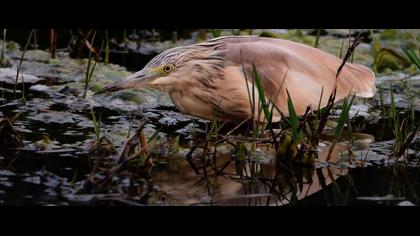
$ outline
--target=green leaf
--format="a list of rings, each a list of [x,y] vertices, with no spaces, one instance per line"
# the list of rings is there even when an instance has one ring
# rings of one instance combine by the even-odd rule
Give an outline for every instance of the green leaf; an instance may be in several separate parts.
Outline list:
[[[342,111],[337,122],[337,125],[334,133],[334,137],[337,139],[340,137],[345,124],[346,124],[349,118],[349,112],[355,97],[355,94],[354,94],[349,102],[347,97],[343,100],[343,104]]]
[[[391,84],[391,91],[390,89],[391,96],[390,113],[390,119],[393,121],[394,125],[394,134],[396,138],[397,142],[401,140],[401,131],[399,127],[400,127],[399,116],[396,110],[394,95],[392,89],[392,82]]]
[[[416,65],[419,70],[420,70],[420,59],[413,50],[405,48],[403,48],[404,51],[406,55],[412,63]]]
[[[266,101],[266,98],[263,85],[262,84],[261,80],[257,71],[255,64],[253,64],[253,75],[255,79],[255,83],[257,87],[259,95],[259,99],[266,119],[268,123],[269,122],[271,121],[271,113],[270,113],[268,105]]]
[[[291,125],[292,135],[293,142],[295,142],[299,139],[298,134],[297,129],[298,131],[299,120],[294,107],[291,97],[288,90],[286,89],[287,94],[288,98],[287,103],[288,104],[289,120]]]

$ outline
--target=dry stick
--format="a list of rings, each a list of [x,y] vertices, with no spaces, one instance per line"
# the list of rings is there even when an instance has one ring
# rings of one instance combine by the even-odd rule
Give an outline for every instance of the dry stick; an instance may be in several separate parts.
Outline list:
[[[199,169],[197,167],[193,161],[192,160],[192,155],[195,150],[200,146],[198,145],[194,145],[186,155],[185,158],[191,167],[198,176],[200,173]]]
[[[15,83],[14,88],[14,95],[16,98],[16,92],[17,86],[19,75],[20,70],[24,57],[25,54],[31,40],[34,30],[31,30],[30,34],[26,43],[23,51],[19,62],[17,66],[17,71]]]
[[[87,95],[87,92],[88,86],[91,80],[94,70],[99,59],[96,55],[95,57],[95,61],[91,70],[91,51],[93,50],[94,54],[95,53],[97,52],[89,45],[93,44],[96,35],[96,31],[95,30],[91,40],[91,43],[89,43],[86,39],[86,44],[89,49],[90,49],[89,54],[85,79],[85,83],[83,97],[85,99]]]
[[[4,59],[5,48],[6,42],[6,37],[7,29],[3,29],[3,39],[1,52],[0,57],[0,63],[2,63]]]
[[[106,40],[105,45],[105,57],[104,61],[106,65],[109,63],[109,52],[110,48],[109,47],[109,42],[108,31],[109,30],[105,29],[105,42]]]
[[[210,183],[208,175],[206,166],[203,166],[202,169],[203,169],[204,177],[206,181],[206,185],[207,191],[208,196],[211,197],[211,190]]]
[[[212,197],[214,194],[216,189],[217,183],[218,174],[217,165],[217,145],[214,145],[213,157],[213,161],[214,165],[212,166],[210,165],[215,174],[214,177],[213,182],[213,186]]]
[[[322,171],[322,169],[317,169],[316,172],[319,182],[321,186],[321,190],[323,190],[324,196],[325,201],[326,199],[326,204],[329,206],[332,198],[329,191],[326,190],[327,186],[325,177]]]
[[[272,141],[274,144],[276,150],[280,149],[278,147],[279,143],[277,142],[276,142],[278,135],[282,134],[281,133],[280,131],[279,134],[275,135],[272,124],[272,120],[274,109],[275,107],[279,113],[282,117],[284,117],[282,112],[279,110],[275,104],[278,99],[280,92],[287,77],[289,69],[289,67],[287,67],[287,70],[282,80],[282,82],[275,96],[274,101],[272,105],[271,114],[271,120],[269,121],[270,127],[270,132],[272,136]]]
[[[219,140],[214,143],[214,145],[217,145],[222,143],[226,141],[228,141],[229,137],[230,138],[234,136],[230,136],[230,135],[245,123],[248,121],[249,121],[250,118],[246,119],[241,122],[232,129],[225,135],[219,135],[219,134],[217,135],[223,138]],[[232,145],[235,146],[237,145]]]
[[[37,31],[38,30],[34,29],[34,33],[33,38],[34,36],[34,43],[33,41],[34,45],[34,49],[37,50],[38,48],[37,40],[38,42],[37,37]]]
[[[149,153],[148,145],[144,132],[144,130],[141,130],[139,134],[139,138],[140,146],[142,149],[145,149],[145,152],[148,153]],[[153,165],[153,162],[149,155],[148,157],[147,155],[146,162],[144,163],[148,164]]]
[[[333,174],[330,168],[331,167],[327,167],[328,177],[331,179],[332,191],[335,187],[339,189],[336,190],[338,195],[339,195],[339,200],[341,201],[343,196],[340,189],[339,188],[338,184],[336,183],[336,179],[335,179]],[[340,202],[337,204],[337,202],[336,198],[332,197],[334,205],[337,205],[340,204]]]
[[[93,40],[92,38],[92,43],[87,40],[85,40],[85,44],[86,46],[90,51],[92,53],[95,55],[95,61],[99,61],[100,54],[99,56],[99,54],[92,45],[93,44]],[[95,37],[96,32],[95,30],[93,38]]]
[[[129,154],[127,153],[129,152],[131,147],[137,144],[138,143],[132,143],[135,142],[135,137],[139,137],[139,134],[143,129],[147,121],[147,119],[143,119],[140,124],[139,128],[136,131],[134,135],[133,135],[128,139],[127,139],[123,145],[123,148],[120,154],[118,159],[118,163],[119,163],[123,162],[126,158],[124,157]],[[143,148],[146,145],[142,145]]]
[[[57,39],[57,31],[54,29],[50,29],[50,50],[51,56],[52,58],[56,58]]]
[[[128,159],[124,160],[116,166],[114,167],[110,170],[108,175],[107,178],[101,180],[96,184],[102,184],[106,185],[110,181],[112,181],[112,177],[119,172],[125,168],[130,161],[132,161],[136,160],[141,157],[142,154],[147,154],[146,157],[146,163],[148,159],[150,154],[146,152],[146,148],[141,148],[141,149],[131,156]],[[149,145],[153,147],[155,145]]]
[[[144,132],[144,130],[141,130],[138,136],[139,137],[139,141],[142,148],[144,147],[147,151],[147,142]]]
[[[409,180],[408,179],[407,174],[408,173],[404,172],[401,174],[403,175],[403,179],[408,188],[408,189],[413,197],[414,197],[417,204],[419,203],[419,200],[417,196],[416,192],[413,187]]]
[[[336,79],[334,88],[329,100],[328,104],[332,106],[328,106],[327,117],[329,113],[335,100],[336,93],[337,89],[337,81],[340,74],[344,66],[353,53],[356,47],[361,43],[363,38],[359,36],[361,35],[361,32],[360,32],[357,37],[355,41],[353,43],[348,49],[344,58],[341,65],[339,67],[336,74]],[[331,155],[337,143],[337,140],[335,139],[332,144],[329,150],[326,160],[327,162],[331,159]],[[321,130],[318,130],[318,134],[320,134],[327,121],[327,119],[325,119]],[[321,128],[321,124],[320,127],[318,128]]]
[[[316,40],[314,46],[316,49],[319,45],[319,40],[321,32],[322,29],[317,29]]]

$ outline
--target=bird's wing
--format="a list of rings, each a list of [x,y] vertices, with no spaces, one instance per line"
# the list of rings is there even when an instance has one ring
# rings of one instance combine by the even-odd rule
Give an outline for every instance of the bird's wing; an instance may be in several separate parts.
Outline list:
[[[308,105],[312,106],[313,110],[317,108],[321,95],[322,88],[324,90],[321,102],[322,107],[327,104],[328,98],[334,87],[337,71],[343,60],[318,49],[301,44],[286,40],[254,37],[237,37],[235,38],[226,38],[225,43],[227,54],[227,62],[233,64],[230,66],[239,66],[243,67],[248,79],[252,79],[253,65],[255,65],[260,76],[266,93],[266,97],[272,99],[284,114],[288,116],[286,88],[288,90],[298,115],[303,115]],[[336,100],[341,99],[347,95],[356,93],[357,96],[370,97],[374,95],[374,82],[375,76],[373,72],[365,66],[357,64],[346,63],[342,70],[337,82],[337,91]]]

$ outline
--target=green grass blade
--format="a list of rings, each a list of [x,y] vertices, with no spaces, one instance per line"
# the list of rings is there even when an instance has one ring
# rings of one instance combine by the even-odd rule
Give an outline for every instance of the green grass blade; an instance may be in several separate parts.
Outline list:
[[[268,107],[264,90],[262,83],[256,68],[255,64],[253,64],[253,73],[255,80],[255,84],[256,84],[259,95],[259,99],[265,116],[265,118],[268,122],[272,119],[270,119],[271,115],[269,111],[269,107]]]
[[[314,45],[315,48],[318,48],[319,44],[319,40],[322,29],[317,29],[316,39]]]
[[[386,114],[385,105],[384,94],[382,86],[379,85],[378,88],[380,96],[380,103],[382,111],[382,115],[385,116]]]
[[[347,97],[343,100],[343,104],[342,111],[337,122],[337,125],[334,133],[334,137],[337,139],[340,137],[345,124],[346,124],[349,118],[349,112],[354,100],[355,96],[355,94],[354,94],[349,102]]]
[[[290,95],[288,90],[286,89],[287,94],[288,98],[287,103],[288,104],[289,120],[291,125],[292,135],[293,142],[296,142],[298,139],[298,129],[299,123],[298,125],[299,120],[296,112]]]
[[[394,95],[392,89],[392,84],[391,82],[390,98],[391,96],[390,113],[390,118],[393,122],[394,128],[394,134],[396,138],[397,142],[401,140],[401,132],[400,127],[399,116],[396,110]]]
[[[339,58],[342,59],[344,46],[344,40],[343,38],[341,45],[340,51]]]
[[[416,65],[419,70],[420,70],[420,59],[413,50],[408,49],[404,48],[403,47],[404,52],[411,62]]]
[[[101,117],[99,117],[99,121],[97,120],[94,112],[92,108],[90,110],[91,114],[94,127],[94,130],[97,144],[99,145],[100,141],[100,123]]]
[[[319,121],[321,114],[321,104],[324,90],[324,86],[322,86],[321,94],[320,97],[317,110],[317,115]]]

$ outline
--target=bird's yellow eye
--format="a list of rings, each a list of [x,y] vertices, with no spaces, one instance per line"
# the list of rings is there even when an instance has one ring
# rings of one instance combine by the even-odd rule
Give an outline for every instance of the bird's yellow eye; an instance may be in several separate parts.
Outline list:
[[[172,64],[168,64],[164,66],[163,69],[164,72],[168,73],[172,71],[173,71],[174,67],[174,65]]]

